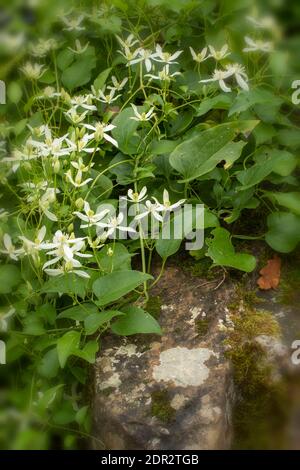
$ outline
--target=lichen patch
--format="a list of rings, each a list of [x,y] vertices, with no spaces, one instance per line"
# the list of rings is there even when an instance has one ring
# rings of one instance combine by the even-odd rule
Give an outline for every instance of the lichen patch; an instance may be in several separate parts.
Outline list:
[[[106,380],[103,381],[99,383],[99,388],[100,390],[104,390],[108,388],[117,388],[121,385],[121,381],[118,373],[116,372],[115,372]]]
[[[157,381],[162,381],[167,382],[172,381],[175,385],[183,387],[194,386],[200,386],[206,381],[209,375],[209,368],[204,364],[210,357],[215,355],[214,352],[206,348],[202,348],[188,349],[184,347],[175,347],[161,352],[160,357],[160,364],[153,368],[153,378]]]

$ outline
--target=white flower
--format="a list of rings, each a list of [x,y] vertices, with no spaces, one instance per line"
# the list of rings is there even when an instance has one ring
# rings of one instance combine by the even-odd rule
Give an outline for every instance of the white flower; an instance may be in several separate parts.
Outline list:
[[[89,237],[87,238],[90,248],[94,249],[98,249],[102,248],[107,237],[107,235],[105,232],[101,235],[103,236],[99,236],[94,240],[93,240]]]
[[[158,202],[153,203],[149,200],[147,200],[145,204],[146,206],[145,211],[135,216],[135,220],[139,220],[149,215],[150,214],[157,220],[161,222],[163,222],[163,217],[158,213],[162,211],[161,206]]]
[[[226,43],[220,50],[216,50],[213,46],[209,45],[208,47],[210,52],[210,57],[212,57],[217,61],[219,61],[230,55],[230,52],[228,52],[228,46]]]
[[[21,72],[24,74],[27,79],[32,80],[37,80],[44,74],[45,70],[45,66],[37,63],[31,64],[33,63],[28,62],[20,68]]]
[[[242,65],[237,63],[232,63],[234,64],[230,64],[226,65],[226,70],[231,73],[229,74],[234,76],[238,84],[243,90],[248,91],[249,91],[249,87],[247,81],[248,81],[248,77],[245,71],[245,69]]]
[[[1,249],[0,252],[7,255],[12,259],[16,261],[18,260],[19,255],[23,254],[24,253],[23,249],[16,249],[12,242],[12,240],[9,234],[5,233],[3,237],[3,241],[4,249]]]
[[[116,89],[114,89],[114,88],[110,90],[109,94],[104,95],[104,91],[100,90],[96,91],[93,86],[92,89],[95,98],[99,101],[103,103],[110,104],[115,101],[121,96],[120,94],[116,96],[115,95]]]
[[[58,94],[55,92],[55,88],[51,86],[48,86],[43,89],[42,94],[37,97],[39,99],[49,98],[48,99],[55,97]]]
[[[39,39],[37,43],[33,44],[30,45],[30,50],[32,55],[36,57],[43,57],[50,51],[56,48],[57,46],[57,42],[52,38],[51,38],[47,40],[43,39]]]
[[[0,33],[0,43],[3,49],[8,51],[11,54],[18,50],[19,53],[20,47],[21,49],[25,42],[25,39],[24,32],[16,34],[16,32],[8,33],[10,32],[4,31],[6,32],[2,31]]]
[[[67,138],[67,142],[71,145],[69,146],[73,146],[75,152],[77,149],[77,152],[83,152],[91,154],[94,153],[100,149],[97,147],[88,147],[89,144],[92,139],[90,135],[86,134],[84,134],[82,138],[77,140],[76,144],[72,141],[68,139]]]
[[[95,163],[88,164],[90,165],[85,165],[82,158],[80,157],[79,156],[78,161],[71,161],[71,165],[76,169],[83,172],[88,172],[90,169],[94,164]]]
[[[133,47],[138,41],[139,40],[135,39],[133,34],[129,34],[127,38],[124,40],[117,35],[116,36],[116,37],[120,44],[124,49],[127,48]]]
[[[92,111],[97,110],[97,108],[96,106],[91,104],[91,96],[89,95],[79,95],[72,98],[71,99],[70,103],[73,105],[75,110],[77,110],[78,107],[81,107],[87,110]]]
[[[156,57],[156,53],[153,53],[151,50],[147,49],[141,48],[136,51],[136,57],[131,60],[130,60],[128,65],[133,65],[142,62],[144,62],[147,72],[150,72],[151,68],[152,68],[152,64],[151,60],[152,60]]]
[[[176,64],[179,62],[175,62],[175,59],[177,59],[183,51],[176,51],[176,52],[172,54],[168,52],[164,52],[159,44],[157,44],[156,47],[156,53],[153,57],[153,58],[155,61],[164,63],[169,65]]]
[[[85,186],[87,184],[91,181],[92,181],[92,178],[87,178],[86,180],[82,180],[82,172],[80,169],[77,173],[74,180],[71,170],[68,170],[65,174],[67,181],[69,181],[73,186],[78,188],[81,187]]]
[[[89,42],[86,43],[85,46],[82,46],[79,39],[76,39],[75,42],[75,48],[68,47],[69,50],[76,54],[81,54],[85,52],[89,45]]]
[[[88,112],[89,111],[85,111],[82,113],[81,114],[77,113],[77,106],[75,109],[74,107],[65,112],[64,111],[65,116],[70,120],[72,124],[78,124],[84,120]]]
[[[85,27],[81,26],[81,24],[85,17],[85,15],[81,15],[72,18],[62,17],[62,21],[64,22],[66,26],[63,30],[70,31],[80,31],[85,30]]]
[[[189,47],[192,57],[195,62],[200,63],[204,61],[210,57],[208,56],[207,55],[207,47],[203,48],[199,53],[196,53],[192,47]]]
[[[117,147],[118,147],[118,142],[110,136],[110,135],[106,133],[112,130],[116,127],[116,126],[112,124],[107,124],[99,122],[97,122],[93,125],[88,124],[84,124],[84,128],[94,131],[93,133],[89,135],[89,138],[93,138],[97,141],[104,139],[111,143]]]
[[[89,258],[93,255],[82,253],[81,254],[81,250],[85,248],[84,238],[76,238],[73,236],[66,235],[59,230],[55,232],[52,242],[48,243],[43,243],[40,245],[41,249],[52,250],[45,254],[55,257],[43,264],[43,270],[59,262],[63,259],[66,263],[74,260],[74,256],[85,258]],[[76,266],[79,267],[79,265]]]
[[[200,83],[218,82],[221,89],[225,92],[230,92],[231,90],[231,88],[227,86],[224,80],[231,76],[233,74],[227,70],[226,71],[215,69],[212,78],[203,80],[200,80]]]
[[[78,243],[82,244],[81,245],[81,249],[84,245],[84,243],[85,237],[81,237],[75,238],[72,233],[72,235],[64,234],[61,230],[57,230],[54,235],[52,241],[53,242],[43,242],[41,245],[41,249],[44,249],[49,250],[47,249],[61,248],[63,253],[63,248],[66,246],[76,245],[78,248]]]
[[[109,213],[109,209],[106,209],[98,213],[96,213],[92,210],[90,209],[90,205],[86,200],[84,203],[84,210],[85,214],[83,214],[77,211],[73,213],[79,217],[82,221],[87,222],[86,224],[81,224],[80,228],[85,228],[96,224],[101,220]]]
[[[19,236],[19,238],[23,241],[24,247],[23,247],[25,252],[30,255],[35,256],[37,252],[41,249],[41,244],[42,244],[46,234],[46,227],[44,226],[38,230],[37,235],[34,241],[30,240],[24,236]]]
[[[133,189],[129,189],[127,193],[128,197],[128,199],[126,196],[122,196],[121,199],[136,203],[140,202],[146,199],[147,195],[147,187],[145,186],[141,189],[140,193],[134,192]]]
[[[185,199],[182,199],[173,204],[171,204],[169,198],[169,194],[167,190],[165,189],[164,188],[163,195],[163,204],[159,203],[156,198],[153,198],[155,201],[159,210],[162,211],[166,212],[170,212],[182,205],[185,201]]]
[[[107,88],[112,90],[114,89],[118,91],[122,90],[126,84],[128,80],[128,78],[126,77],[120,82],[118,82],[117,78],[114,76],[111,77],[111,78],[113,85],[114,86],[107,86]]]
[[[147,113],[145,112],[139,113],[137,107],[133,104],[131,103],[135,116],[130,117],[130,119],[137,121],[141,121],[141,122],[150,120],[154,115],[153,113],[154,109],[154,107],[150,109]]]
[[[56,215],[49,211],[49,208],[52,203],[55,202],[56,198],[56,194],[60,193],[59,189],[55,188],[47,188],[46,191],[39,201],[39,206],[41,210],[49,220],[54,221],[54,222],[58,220],[56,216]]]
[[[264,17],[260,19],[252,17],[253,16],[247,16],[246,18],[251,24],[257,28],[264,29],[268,29],[272,30],[273,29],[277,26],[275,21],[273,17],[269,16]]]
[[[181,73],[177,71],[170,74],[169,69],[169,65],[165,65],[162,70],[158,72],[158,75],[148,74],[144,75],[147,77],[151,77],[149,78],[154,79],[162,81],[171,81],[171,80],[174,76],[181,75]]]
[[[12,307],[7,310],[9,311],[4,312],[0,312],[0,331],[5,332],[7,332],[8,328],[8,319],[14,315],[15,313],[15,309],[16,308]]]
[[[122,226],[121,224],[124,218],[124,214],[122,213],[118,213],[120,214],[116,217],[117,216],[109,217],[107,221],[108,222],[99,222],[98,221],[97,226],[109,229],[106,232],[107,237],[113,234],[118,230],[122,231],[123,232],[129,232],[136,233],[135,229],[134,229],[130,227]]]
[[[44,268],[44,271],[50,276],[57,276],[68,273],[73,273],[78,276],[84,278],[90,278],[89,274],[84,271],[80,269],[77,269],[82,267],[82,264],[77,260],[72,258],[67,261],[65,261],[61,267],[57,268]]]
[[[243,52],[254,52],[258,51],[267,53],[272,51],[273,47],[273,43],[271,42],[265,42],[261,40],[254,40],[247,36],[244,38],[246,43],[248,46],[243,49]]]
[[[21,162],[24,162],[39,158],[39,154],[38,154],[36,149],[32,146],[31,141],[31,139],[28,139],[25,143],[21,149],[14,149],[11,157],[5,157],[1,160],[3,163],[7,163],[12,164],[12,170],[15,171],[19,168]]]
[[[59,138],[53,138],[52,135],[51,130],[47,127],[44,132],[45,134],[45,142],[40,142],[29,138],[29,143],[32,147],[36,148],[39,156],[44,157],[52,156],[57,158],[62,156],[69,155],[72,151],[72,147],[63,147],[63,143],[66,142],[66,138],[68,134],[66,134]]]
[[[135,58],[138,54],[139,49],[135,50],[136,51],[131,51],[127,46],[126,48],[125,46],[124,51],[119,50],[116,52],[118,52],[125,58],[127,62],[131,62],[130,61],[135,59]],[[129,65],[131,64],[127,64],[127,66]]]

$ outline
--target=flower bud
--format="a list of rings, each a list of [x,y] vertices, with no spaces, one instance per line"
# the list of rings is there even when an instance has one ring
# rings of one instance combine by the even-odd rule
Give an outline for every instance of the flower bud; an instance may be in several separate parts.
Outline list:
[[[79,197],[81,198],[79,198],[75,201],[75,205],[77,209],[81,210],[84,206],[84,202],[83,198]]]
[[[58,174],[57,173],[59,172],[60,168],[60,163],[58,159],[55,159],[53,162],[53,167],[54,173]]]

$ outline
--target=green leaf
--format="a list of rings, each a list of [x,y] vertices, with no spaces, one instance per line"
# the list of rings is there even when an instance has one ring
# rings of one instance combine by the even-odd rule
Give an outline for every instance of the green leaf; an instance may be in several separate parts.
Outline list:
[[[86,418],[88,414],[89,410],[89,406],[83,406],[77,411],[75,419],[76,421],[79,425],[83,425]]]
[[[63,384],[59,384],[45,391],[40,394],[40,397],[37,403],[38,408],[42,411],[46,409],[51,407],[51,406],[55,400],[58,394],[58,391],[62,389],[65,385]]]
[[[219,226],[219,221],[216,215],[212,212],[205,208],[204,211],[204,228],[217,227]]]
[[[7,90],[7,94],[9,101],[15,104],[16,104],[21,100],[23,93],[22,89],[19,83],[15,81],[12,81],[8,86]]]
[[[95,333],[100,327],[101,326],[111,321],[111,319],[117,316],[123,315],[123,313],[119,311],[115,310],[111,310],[107,311],[94,313],[85,318],[84,323],[85,331],[87,335],[89,335]]]
[[[80,333],[76,331],[69,331],[59,338],[57,342],[57,350],[59,363],[62,369],[64,367],[68,358],[72,355],[78,351],[80,340]]]
[[[71,90],[72,90],[89,82],[91,78],[91,69],[86,67],[84,61],[77,61],[66,69],[62,74],[61,79],[64,86]]]
[[[46,352],[41,361],[38,367],[38,371],[43,377],[48,378],[52,378],[56,377],[59,369],[59,364],[58,357],[57,348],[55,347]]]
[[[213,238],[207,240],[208,249],[207,254],[213,261],[215,265],[227,266],[247,272],[253,271],[256,265],[256,261],[254,256],[244,253],[236,253],[230,239],[230,234],[225,228],[219,227],[212,231]]]
[[[118,271],[111,273],[99,278],[93,284],[93,291],[98,298],[97,306],[98,305],[102,306],[117,300],[121,297],[125,295],[137,287],[144,282],[148,280],[152,279],[152,276],[136,271],[126,270],[124,271]]]
[[[70,295],[74,294],[84,298],[88,281],[88,279],[80,278],[74,274],[70,273],[60,276],[54,277],[48,280],[44,285],[41,292],[46,293],[55,293],[70,294]]]
[[[246,142],[231,142],[236,134],[240,132],[247,134],[257,125],[258,121],[238,121],[236,122],[222,124],[203,131],[178,145],[170,155],[170,164],[180,173],[185,177],[181,182],[187,182],[204,175],[213,170],[219,162],[223,161],[227,162],[228,168],[236,160],[238,159]]]
[[[108,273],[115,271],[130,270],[131,266],[131,256],[128,251],[126,247],[121,243],[110,243],[105,245],[100,251],[97,255],[97,259],[100,266],[102,270]]]
[[[8,264],[0,266],[0,294],[5,294],[10,293],[13,289],[14,287],[18,285],[21,279],[21,275],[19,270],[17,266],[11,264]]]
[[[148,313],[141,308],[132,306],[122,309],[125,316],[118,320],[112,324],[111,329],[114,333],[123,336],[127,336],[142,333],[162,334],[161,329],[157,321]]]
[[[233,114],[242,112],[247,110],[253,106],[257,104],[261,104],[270,103],[275,104],[279,106],[283,101],[273,93],[269,91],[264,89],[260,89],[256,88],[257,89],[251,89],[248,91],[241,91],[237,96],[229,112],[229,118]]]
[[[232,102],[232,98],[226,95],[219,95],[212,98],[204,98],[201,102],[199,106],[195,106],[196,110],[196,116],[201,116],[205,114],[212,109],[228,109],[230,106]]]
[[[76,349],[73,354],[78,357],[86,361],[91,364],[95,364],[96,353],[97,353],[99,349],[99,345],[98,341],[94,340],[91,340],[86,344],[82,350]]]
[[[98,201],[102,199],[106,199],[109,198],[113,188],[113,184],[110,178],[109,178],[105,175],[103,175],[99,176],[99,172],[94,170],[90,171],[90,175],[96,182],[96,183],[93,187],[89,193],[91,196],[97,198]]]
[[[267,243],[275,250],[282,253],[289,253],[294,250],[300,241],[300,217],[294,214],[286,212],[274,212],[268,216],[267,220],[268,230],[265,237]]]
[[[278,149],[273,149],[270,153],[271,157],[273,161],[273,172],[281,176],[287,176],[291,174],[293,172],[297,165],[297,158],[291,153],[287,151]]]
[[[93,47],[88,47],[88,49],[81,55],[68,67],[64,69],[61,78],[63,85],[67,87],[70,91],[89,82],[91,78],[91,71],[96,67],[96,62],[95,51]]]
[[[95,304],[91,303],[82,303],[82,304],[75,306],[65,310],[58,315],[58,318],[66,318],[71,319],[77,321],[82,321],[84,320],[90,315],[98,312],[98,308]]]
[[[23,330],[25,334],[35,336],[39,336],[45,334],[45,331],[42,320],[34,314],[29,314],[24,320],[24,328]]]
[[[101,72],[99,74],[95,80],[94,81],[94,86],[96,90],[99,90],[103,88],[110,73],[112,69],[113,68],[109,67]]]
[[[300,192],[291,192],[287,193],[279,192],[267,192],[266,194],[270,199],[274,201],[274,200],[280,205],[287,208],[288,209],[292,212],[297,215],[300,215]]]
[[[151,143],[150,147],[149,152],[155,155],[159,155],[168,154],[172,152],[178,144],[178,140],[153,140]]]
[[[57,64],[58,68],[62,71],[69,67],[73,61],[75,56],[74,52],[73,52],[69,49],[65,49],[61,51],[60,51],[58,55],[57,56]]]
[[[182,240],[183,239],[163,239],[160,237],[161,238],[157,239],[155,247],[157,252],[161,257],[161,258],[166,259],[170,256],[174,254],[179,250]]]
[[[39,83],[40,82],[44,84],[51,84],[55,82],[56,78],[55,74],[50,70],[46,70],[43,74],[39,79]]]
[[[233,129],[227,124],[223,124],[204,131],[198,135],[179,144],[170,155],[170,163],[174,169],[184,176],[184,181],[189,181],[198,177],[213,169],[217,164],[214,159],[214,155],[223,149],[225,145],[233,139],[235,134]],[[210,164],[206,163],[210,160]]]
[[[119,34],[121,30],[122,22],[121,18],[115,15],[109,14],[111,15],[104,17],[106,18],[102,18],[91,16],[91,21],[92,21],[99,25],[99,30],[101,33],[101,35],[112,34]]]
[[[56,315],[56,310],[54,306],[48,303],[46,303],[36,308],[36,315],[40,317],[45,322],[47,322],[52,325],[55,323]]]
[[[134,116],[133,108],[127,107],[117,115],[115,119],[111,122],[117,127],[112,130],[113,137],[117,140],[119,148],[124,154],[130,155],[135,154],[138,150],[141,141],[140,137],[137,133],[137,129],[140,123],[130,118]],[[145,107],[139,106],[137,108],[139,113],[145,111]]]
[[[193,119],[194,114],[194,110],[192,109],[187,109],[186,111],[182,111],[177,115],[175,119],[169,119],[166,126],[168,136],[172,137],[182,133],[191,123]]]
[[[287,173],[292,170],[295,166],[296,162],[294,156],[285,151],[275,150],[265,150],[259,153],[256,157],[256,163],[250,167],[245,170],[241,171],[237,173],[237,179],[243,186],[237,189],[245,190],[256,185],[265,179],[269,175],[273,172],[280,174]]]

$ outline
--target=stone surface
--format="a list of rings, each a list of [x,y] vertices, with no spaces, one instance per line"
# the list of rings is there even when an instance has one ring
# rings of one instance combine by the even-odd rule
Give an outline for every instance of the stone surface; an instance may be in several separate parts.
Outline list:
[[[101,351],[95,367],[94,414],[94,428],[93,433],[96,437],[94,447],[99,449],[101,440],[105,449],[143,449],[147,450],[170,449],[225,449],[230,447],[232,430],[231,421],[231,413],[233,400],[233,384],[231,366],[225,357],[222,344],[225,336],[224,328],[228,315],[226,307],[231,295],[231,286],[225,283],[214,291],[220,280],[204,282],[175,266],[168,266],[165,274],[151,294],[160,297],[162,303],[158,320],[163,330],[163,335],[135,335],[126,339],[115,336],[106,336],[103,340]]]

